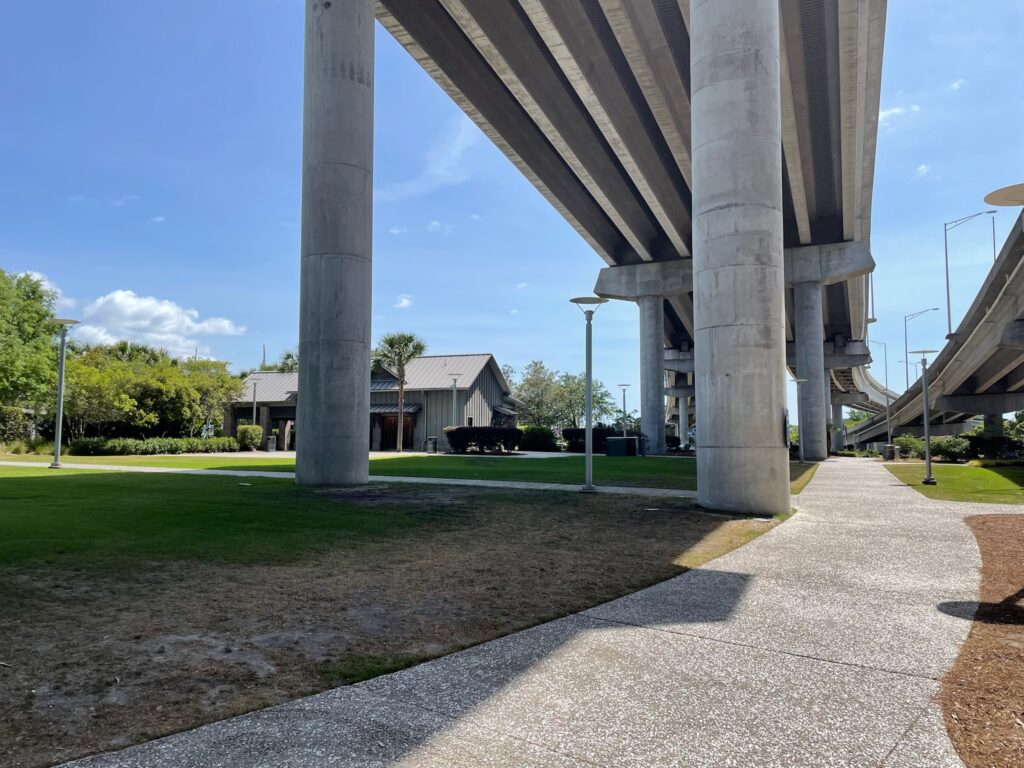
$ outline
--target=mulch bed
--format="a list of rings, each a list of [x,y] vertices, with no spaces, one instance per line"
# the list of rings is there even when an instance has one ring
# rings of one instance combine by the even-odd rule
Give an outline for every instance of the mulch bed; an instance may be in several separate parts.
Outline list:
[[[969,518],[967,522],[977,539],[982,556],[982,573],[978,608],[973,626],[953,668],[944,679],[940,699],[948,731],[961,758],[968,768],[1024,767],[1024,515],[985,515]]]

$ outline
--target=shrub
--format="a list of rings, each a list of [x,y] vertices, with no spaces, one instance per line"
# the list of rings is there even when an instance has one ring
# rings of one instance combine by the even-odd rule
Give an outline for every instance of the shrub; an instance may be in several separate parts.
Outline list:
[[[94,437],[77,439],[71,442],[69,449],[70,455],[87,456],[146,455],[170,454],[235,452],[239,450],[239,443],[233,438],[152,438],[144,439],[122,438],[107,439]]]
[[[489,451],[494,452],[512,452],[517,449],[522,438],[522,432],[517,428],[495,427],[446,427],[444,431],[452,451],[456,453],[465,453],[471,449],[481,453]]]
[[[979,432],[964,435],[970,446],[968,455],[972,458],[984,458],[995,459],[1011,455],[1018,447],[1017,442],[1013,438],[1003,435],[988,435]]]
[[[258,449],[263,439],[263,427],[256,425],[242,425],[237,428],[237,442],[241,451],[253,451]]]
[[[969,455],[971,446],[969,441],[963,437],[951,436],[933,439],[931,442],[932,454],[936,457],[946,461],[957,462],[966,460]]]
[[[908,435],[901,435],[893,439],[893,444],[897,446],[901,449],[901,458],[923,458],[924,454],[924,443],[923,439]]]
[[[560,450],[555,436],[553,431],[547,427],[535,426],[528,426],[522,430],[522,436],[519,447],[525,451],[536,451],[557,452]]]
[[[13,406],[0,406],[0,443],[9,443],[28,439],[29,429],[28,419],[21,408]]]

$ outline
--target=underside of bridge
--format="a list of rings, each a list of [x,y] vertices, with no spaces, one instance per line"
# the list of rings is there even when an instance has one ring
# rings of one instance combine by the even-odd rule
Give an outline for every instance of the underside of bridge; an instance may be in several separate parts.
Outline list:
[[[499,0],[307,0],[306,118],[304,176],[302,346],[328,330],[307,321],[307,259],[318,287],[308,306],[328,300],[323,291],[357,285],[370,254],[369,229],[354,240],[343,235],[364,227],[366,212],[327,215],[373,179],[369,161],[360,148],[372,123],[372,17],[376,17],[557,209],[605,262],[596,290],[603,295],[637,302],[640,308],[644,431],[661,450],[666,418],[698,416],[698,451],[705,455],[708,486],[737,486],[727,479],[751,462],[764,470],[747,475],[773,490],[745,497],[707,486],[701,500],[725,509],[784,505],[785,368],[801,378],[800,409],[811,457],[823,458],[834,395],[848,405],[859,395],[878,404],[880,389],[865,371],[869,302],[871,209],[886,0]],[[326,377],[333,364],[309,373],[302,389],[332,395]],[[331,442],[300,414],[300,433],[322,447]],[[337,482],[325,465],[308,482]],[[321,243],[319,230],[334,231],[337,243]],[[357,322],[342,308],[331,322]]]

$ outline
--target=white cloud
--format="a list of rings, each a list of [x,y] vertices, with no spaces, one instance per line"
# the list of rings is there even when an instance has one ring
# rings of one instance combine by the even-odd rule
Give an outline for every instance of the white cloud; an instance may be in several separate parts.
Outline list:
[[[915,169],[914,173],[914,177],[918,178],[922,178],[926,176],[931,172],[931,168],[928,164],[922,163]]]
[[[890,126],[893,118],[896,117],[919,113],[922,109],[916,103],[908,106],[898,106],[887,109],[884,109],[879,112],[879,126],[884,128]]]
[[[407,233],[407,228],[394,226],[388,230],[389,235],[398,236]]]
[[[66,199],[70,202],[77,203],[84,202],[86,199],[85,195],[79,194],[74,195],[70,196]]]
[[[172,301],[140,296],[129,290],[116,290],[91,302],[84,310],[84,324],[76,328],[76,336],[87,343],[111,343],[118,340],[125,339],[163,348],[175,356],[191,356],[198,347],[200,354],[209,354],[209,348],[197,337],[210,336],[234,336],[244,334],[245,328],[226,318],[216,317],[201,319],[197,310],[184,308]]]
[[[136,195],[126,195],[111,201],[110,200],[110,205],[114,207],[123,207],[128,203],[141,199]]]
[[[949,84],[949,90],[955,91],[959,91],[968,84],[968,80],[963,78],[959,78]]]
[[[438,220],[433,220],[427,225],[426,232],[433,234],[442,234],[449,235],[454,231],[454,227],[450,224],[444,223]]]
[[[41,282],[45,290],[53,292],[56,296],[55,305],[55,309],[59,312],[63,310],[73,309],[77,304],[76,300],[66,296],[60,288],[44,274],[34,271],[28,271],[23,273]]]
[[[166,222],[166,217],[162,215],[157,215],[159,216],[154,216],[149,219],[151,223],[160,224]]]
[[[519,310],[517,309],[511,309],[510,312],[511,315],[515,315],[518,314]]]
[[[524,281],[525,282],[520,282],[516,284],[516,288],[519,289],[524,289],[528,287],[529,283]]]
[[[400,294],[397,298],[397,300],[393,307],[400,309],[405,309],[410,307],[413,303],[411,295],[407,294]]]
[[[479,221],[482,220],[482,216],[480,214],[474,213],[472,215],[471,213],[469,218],[475,221]]]
[[[406,180],[381,186],[375,193],[375,200],[382,202],[393,202],[430,194],[443,188],[460,184],[468,180],[472,174],[472,168],[465,158],[467,151],[478,142],[482,134],[476,126],[466,116],[460,116],[444,139],[427,154],[424,167],[418,174]]]

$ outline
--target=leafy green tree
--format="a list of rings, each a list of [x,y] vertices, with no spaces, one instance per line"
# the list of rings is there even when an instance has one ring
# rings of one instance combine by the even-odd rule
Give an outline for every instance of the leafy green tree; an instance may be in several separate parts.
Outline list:
[[[423,355],[426,351],[426,343],[413,333],[403,332],[395,332],[383,336],[372,354],[373,362],[394,373],[398,382],[398,407],[397,452],[402,452],[403,448],[405,412],[404,412],[406,376],[406,366],[414,359]]]
[[[90,348],[69,354],[66,361],[64,410],[68,439],[74,439],[86,436],[88,430],[101,435],[114,424],[135,424],[139,417],[136,407],[136,402],[130,394],[135,377],[130,365],[114,357],[107,356],[102,348]]]
[[[851,408],[845,421],[846,426],[851,426],[868,420],[873,417],[870,413],[856,409]]]
[[[41,281],[29,275],[8,273],[0,269],[0,404],[30,408],[38,412],[46,410],[55,389],[56,375],[56,352],[54,339],[59,327],[53,322],[55,295],[46,289]]]
[[[559,421],[557,400],[556,400],[558,385],[557,372],[549,369],[540,361],[530,361],[524,370],[521,377],[513,388],[513,396],[521,402],[518,411],[519,423],[525,426],[534,426],[551,428],[557,425]]]
[[[296,352],[288,350],[283,353],[277,362],[265,364],[260,366],[260,371],[297,372],[299,363],[298,356]]]
[[[575,374],[563,373],[558,377],[554,392],[555,410],[559,424],[564,427],[581,428],[585,422],[586,383],[584,374]],[[601,381],[594,379],[592,383],[592,411],[595,424],[616,415],[616,408],[612,395]]]
[[[134,366],[135,380],[129,391],[136,404],[135,424],[143,428],[143,437],[182,436],[193,436],[202,425],[203,414],[199,394],[191,385],[177,361],[164,361],[154,365]]]
[[[197,393],[201,419],[200,427],[206,424],[219,422],[233,401],[241,395],[242,382],[230,373],[225,362],[208,360],[189,360],[181,363],[181,369],[188,383]]]

